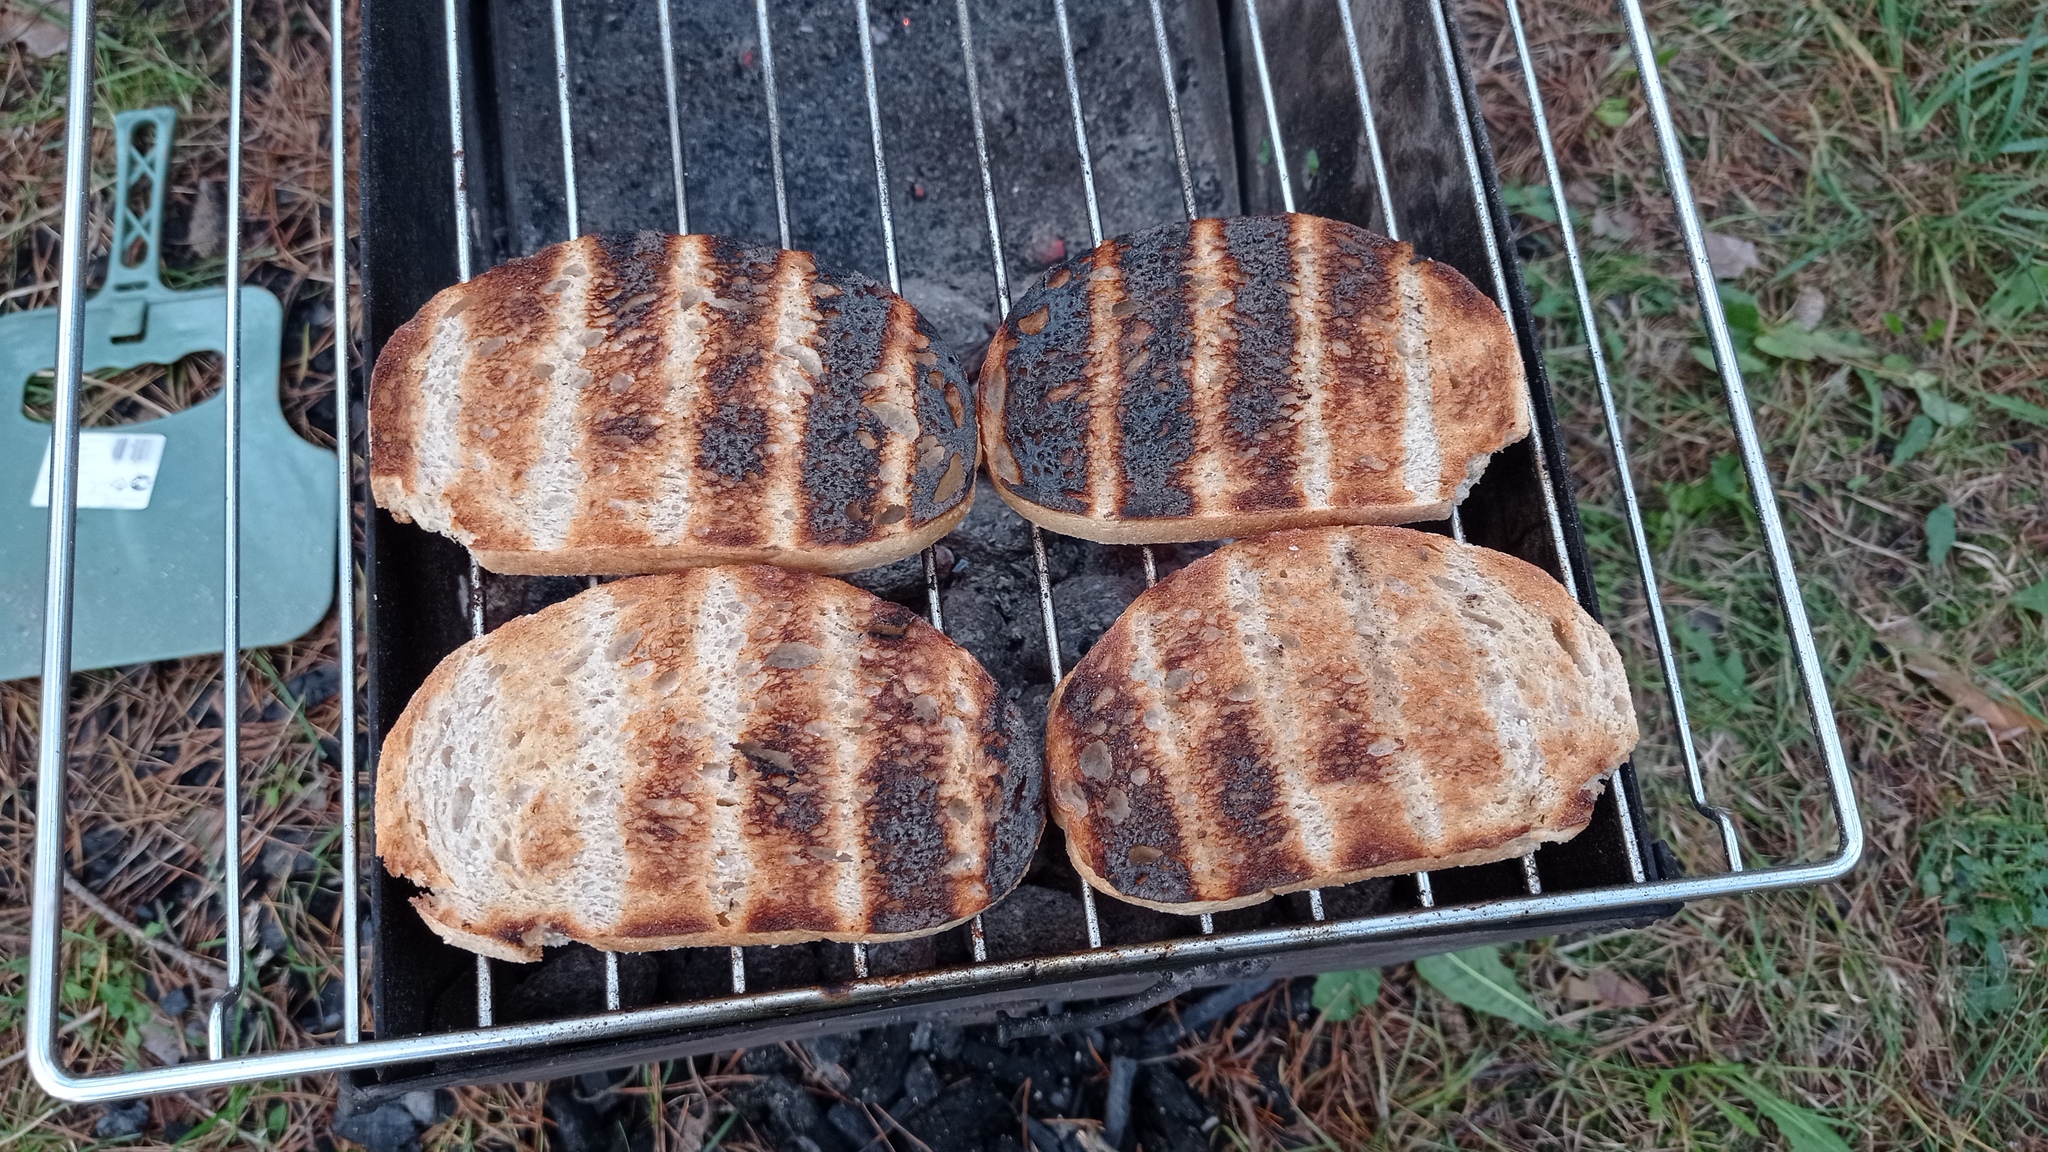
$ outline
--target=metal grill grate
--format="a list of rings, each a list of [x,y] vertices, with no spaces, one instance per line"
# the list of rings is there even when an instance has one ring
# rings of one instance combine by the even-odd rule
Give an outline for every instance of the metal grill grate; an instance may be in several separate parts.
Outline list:
[[[449,1062],[443,1080],[484,1076],[463,1059],[540,1052],[611,1065],[684,1050],[723,1047],[772,1027],[833,1031],[893,1014],[1020,1001],[1144,987],[1133,1003],[1153,1003],[1204,979],[1229,978],[1296,954],[1295,970],[1310,970],[1376,948],[1426,952],[1450,942],[1527,935],[1576,920],[1638,915],[1684,900],[1806,885],[1842,876],[1860,857],[1864,839],[1765,462],[1704,251],[1703,238],[1639,0],[1620,0],[1763,536],[1841,836],[1836,851],[1819,860],[1746,871],[1733,819],[1709,800],[1687,723],[1684,698],[1570,213],[1558,221],[1692,798],[1721,834],[1729,870],[1709,877],[1658,879],[1644,857],[1624,780],[1612,781],[1630,884],[1546,892],[1537,855],[1521,859],[1523,896],[1444,906],[1428,872],[1414,875],[1415,907],[1366,917],[1330,918],[1321,892],[1309,893],[1307,921],[1230,931],[1204,916],[1186,937],[1106,947],[1092,889],[1079,886],[1087,949],[1028,960],[991,960],[978,916],[968,930],[970,963],[900,976],[870,978],[867,949],[850,945],[851,983],[747,992],[746,953],[730,949],[730,996],[621,1011],[619,960],[605,957],[605,1014],[495,1026],[491,963],[476,960],[476,1028],[365,1040],[361,1021],[360,856],[354,740],[340,739],[344,1018],[340,1045],[252,1054],[232,1053],[237,992],[244,978],[240,915],[225,916],[229,991],[211,1008],[208,1062],[86,1077],[59,1064],[57,1007],[73,551],[90,155],[94,11],[80,0],[73,16],[44,665],[27,1053],[36,1077],[52,1095],[73,1101],[105,1100],[316,1072]],[[1496,298],[1514,322],[1510,252],[1497,232],[1481,137],[1444,2],[1420,0],[1450,100],[1455,135]],[[465,40],[456,0],[442,0],[457,276],[470,278],[472,210],[465,149]],[[954,1],[997,306],[1008,312],[1009,286],[969,0]],[[357,730],[350,405],[337,402],[342,730]],[[846,30],[858,44],[888,286],[902,290],[868,0],[850,0]],[[1393,190],[1351,0],[1335,0],[1384,233],[1399,238]],[[1050,0],[1092,243],[1103,231],[1068,0]],[[1269,67],[1266,34],[1283,32],[1245,0],[1242,11],[1282,208],[1295,210],[1282,113]],[[581,224],[565,7],[584,0],[549,0],[567,233]],[[754,2],[779,241],[789,247],[791,222],[769,0]],[[1162,0],[1147,0],[1183,211],[1192,219],[1198,203]],[[656,0],[677,229],[688,231],[685,154],[671,0]],[[1551,470],[1562,460],[1535,419],[1532,461],[1560,580],[1585,601]],[[238,270],[244,0],[233,0],[227,266]],[[1567,202],[1517,0],[1504,1],[1554,204]],[[240,893],[239,731],[231,714],[224,724],[224,891]],[[229,293],[225,513],[236,523],[239,371],[237,294]],[[1035,525],[1030,535],[1047,656],[1056,682],[1063,669],[1047,542]],[[343,43],[333,42],[330,146],[335,188],[344,187]],[[237,653],[237,533],[226,533],[223,651]],[[464,592],[469,633],[483,633],[488,576],[470,561]],[[333,253],[337,298],[346,299],[345,214],[337,201]],[[922,560],[931,621],[942,625],[940,567],[930,549]],[[337,380],[348,381],[346,308],[336,308]],[[225,700],[239,699],[237,663],[225,659]],[[342,0],[330,0],[330,28],[341,28]],[[1142,558],[1148,584],[1157,572],[1149,547]],[[1465,526],[1455,511],[1447,529],[1462,540]]]

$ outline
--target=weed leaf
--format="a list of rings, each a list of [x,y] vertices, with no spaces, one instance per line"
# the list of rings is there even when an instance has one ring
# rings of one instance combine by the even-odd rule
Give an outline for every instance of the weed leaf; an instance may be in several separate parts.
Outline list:
[[[1929,513],[1925,522],[1928,561],[1930,566],[1938,568],[1944,564],[1954,546],[1956,538],[1956,515],[1952,504],[1943,503]]]
[[[1923,413],[1914,416],[1905,433],[1895,446],[1891,459],[1891,466],[1897,467],[1920,453],[1931,443],[1935,425],[1930,417]]]
[[[1851,1152],[1850,1146],[1816,1112],[1788,1101],[1746,1076],[1729,1076],[1728,1081],[1752,1101],[1758,1110],[1775,1123],[1791,1152]]]
[[[1360,1011],[1376,1002],[1381,987],[1381,974],[1378,968],[1322,973],[1316,979],[1311,1002],[1329,1021],[1338,1022],[1350,1020]]]
[[[2015,418],[2048,428],[2048,409],[2015,397],[1993,394],[1988,394],[1983,397],[1985,402]]]
[[[2048,299],[2048,264],[2030,263],[2019,266],[2004,280],[1985,305],[1984,316],[1993,323],[2006,327],[2037,309]]]
[[[2048,619],[2048,580],[2044,580],[2016,593],[2010,601],[2014,606],[2030,610]]]
[[[1916,392],[1923,411],[1938,424],[1944,427],[1957,427],[1967,424],[1974,417],[1971,409],[1966,405],[1945,399],[1932,386],[1918,386]]]
[[[1761,1132],[1755,1121],[1722,1098],[1714,1097],[1709,1100],[1717,1110],[1737,1129],[1752,1137],[1761,1137]]]
[[[1731,328],[1753,336],[1762,329],[1761,314],[1757,300],[1753,295],[1733,286],[1719,285],[1718,292],[1727,322]]]
[[[1755,337],[1753,345],[1757,350],[1778,358],[1802,361],[1823,360],[1836,363],[1866,361],[1871,358],[1871,351],[1852,337],[1824,330],[1808,331],[1795,323],[1761,332]]]
[[[1518,983],[1512,970],[1505,964],[1497,947],[1488,945],[1441,955],[1420,958],[1415,963],[1418,976],[1446,997],[1473,1010],[1537,1030],[1551,1030],[1551,1024]]]

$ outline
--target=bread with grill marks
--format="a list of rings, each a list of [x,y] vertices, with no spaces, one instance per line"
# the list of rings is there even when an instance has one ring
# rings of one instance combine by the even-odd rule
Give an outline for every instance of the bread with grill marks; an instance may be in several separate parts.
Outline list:
[[[1588,824],[1605,775],[1624,760],[1638,739],[1624,667],[1609,636],[1550,576],[1517,558],[1404,527],[1352,526],[1284,531],[1226,545],[1147,589],[1061,682],[1051,701],[1046,744],[1047,791],[1075,867],[1100,890],[1146,907],[1191,914],[1245,907],[1281,893],[1415,871],[1498,861],[1571,837]]]
[[[983,449],[995,488],[1020,514],[1052,531],[1110,543],[1156,543],[1228,538],[1287,528],[1358,523],[1394,524],[1444,518],[1481,475],[1492,453],[1528,434],[1526,384],[1516,343],[1501,310],[1453,268],[1415,256],[1412,247],[1335,220],[1291,214],[1195,220],[1119,237],[1055,267],[1020,299],[992,339],[979,380]]]
[[[371,485],[376,501],[396,517],[457,539],[489,570],[520,574],[628,574],[713,564],[762,562],[815,571],[852,571],[909,556],[956,525],[970,506],[978,451],[971,393],[957,363],[907,301],[864,277],[818,269],[810,253],[748,247],[714,236],[643,233],[583,236],[499,266],[438,294],[388,341],[375,366],[370,403]]]
[[[379,765],[375,814],[378,847],[387,868],[428,890],[413,902],[431,928],[452,944],[504,960],[539,960],[543,946],[578,941],[612,951],[829,941],[879,942],[935,933],[979,913],[1017,885],[1035,850],[1044,823],[1040,768],[1010,747],[1017,715],[973,658],[911,611],[830,578],[760,565],[695,569],[605,583],[461,646],[434,670],[386,736]]]

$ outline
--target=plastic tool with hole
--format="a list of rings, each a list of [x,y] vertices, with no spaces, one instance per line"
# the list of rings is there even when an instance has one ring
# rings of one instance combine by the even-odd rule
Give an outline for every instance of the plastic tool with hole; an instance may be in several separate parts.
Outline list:
[[[83,670],[219,651],[223,610],[224,397],[217,394],[189,408],[148,422],[81,432],[73,667]],[[268,290],[244,284],[241,291],[241,643],[248,648],[284,643],[314,628],[326,613],[334,588],[335,461],[331,452],[304,441],[286,424],[278,392],[283,307]],[[175,112],[158,108],[117,114],[113,243],[106,282],[86,306],[84,365],[89,373],[111,372],[206,353],[227,356],[226,286],[180,291],[164,286],[159,271],[164,195]],[[59,335],[55,308],[0,316],[0,680],[36,675],[40,667],[47,556],[50,425],[25,413],[27,384],[53,364]]]

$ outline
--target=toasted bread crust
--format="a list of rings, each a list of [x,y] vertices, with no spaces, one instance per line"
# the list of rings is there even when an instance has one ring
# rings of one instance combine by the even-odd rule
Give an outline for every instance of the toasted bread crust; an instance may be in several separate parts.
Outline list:
[[[815,571],[849,571],[911,555],[970,505],[978,454],[972,398],[959,367],[908,302],[862,276],[818,270],[809,253],[741,247],[720,237],[643,234],[582,236],[440,292],[388,341],[372,374],[370,489],[388,512],[464,542],[488,569],[526,574],[634,573],[766,558]]]
[[[387,735],[380,762],[376,813],[379,850],[388,869],[430,889],[414,903],[429,925],[452,944],[508,960],[538,960],[542,946],[574,940],[614,951],[810,941],[887,941],[943,931],[994,903],[1021,879],[1044,823],[1038,766],[1014,763],[1009,746],[1016,715],[972,658],[910,611],[825,577],[759,566],[692,570],[604,584],[464,645],[436,668]]]
[[[1506,859],[1576,834],[1589,821],[1604,778],[1634,747],[1637,732],[1620,657],[1605,633],[1547,574],[1511,557],[1405,528],[1355,526],[1281,532],[1225,546],[1147,590],[1062,681],[1051,700],[1046,755],[1048,794],[1076,869],[1102,891],[1152,908],[1185,913],[1215,912],[1258,903],[1276,894],[1388,875]]]
[[[1020,299],[991,341],[979,381],[982,440],[993,483],[1011,505],[1041,526],[1103,542],[1138,543],[1209,539],[1303,525],[1409,522],[1440,517],[1474,484],[1489,454],[1528,434],[1526,389],[1518,350],[1500,310],[1452,268],[1415,257],[1412,248],[1340,222],[1304,215],[1199,219],[1116,238],[1053,269]]]

